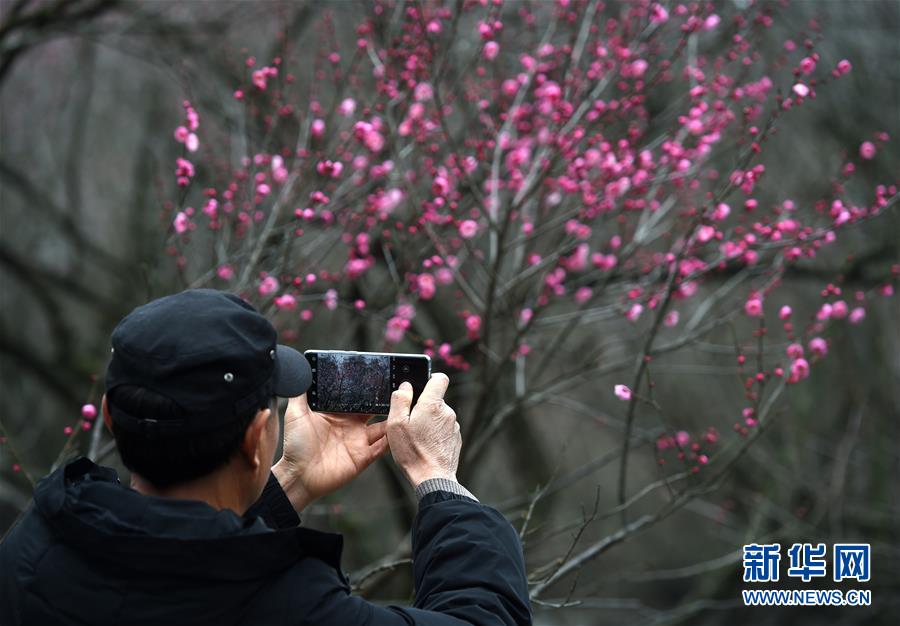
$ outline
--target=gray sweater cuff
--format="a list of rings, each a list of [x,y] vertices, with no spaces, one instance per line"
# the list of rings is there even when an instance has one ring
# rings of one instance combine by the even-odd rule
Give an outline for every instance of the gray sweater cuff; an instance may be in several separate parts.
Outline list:
[[[417,500],[421,500],[426,494],[436,491],[444,491],[458,495],[464,496],[478,502],[477,498],[458,482],[444,478],[434,478],[423,481],[415,489],[415,493]]]

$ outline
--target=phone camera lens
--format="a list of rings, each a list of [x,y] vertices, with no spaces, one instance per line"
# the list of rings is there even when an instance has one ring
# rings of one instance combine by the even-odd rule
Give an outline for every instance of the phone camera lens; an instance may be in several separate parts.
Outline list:
[[[406,364],[401,367],[403,373],[409,373],[410,371],[410,366]]]

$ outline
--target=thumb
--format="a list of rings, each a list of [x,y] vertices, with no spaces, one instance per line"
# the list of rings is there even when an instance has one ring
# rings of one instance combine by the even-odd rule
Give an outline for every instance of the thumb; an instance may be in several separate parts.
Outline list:
[[[411,384],[404,381],[400,385],[391,395],[390,407],[388,417],[388,421],[407,420],[410,415],[413,394],[413,390]]]
[[[447,375],[436,371],[427,382],[420,396],[419,401],[424,403],[435,402],[439,404],[443,399],[449,384],[449,379]]]
[[[290,398],[288,402],[288,405],[285,411],[285,419],[299,417],[309,413],[310,409],[308,403],[306,393]]]

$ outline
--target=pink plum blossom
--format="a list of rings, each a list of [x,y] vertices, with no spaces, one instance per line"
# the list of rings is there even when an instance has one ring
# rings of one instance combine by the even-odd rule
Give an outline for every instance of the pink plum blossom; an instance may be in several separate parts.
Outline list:
[[[479,334],[481,327],[481,317],[478,315],[471,314],[466,317],[465,322],[466,327],[470,338],[477,338]]]
[[[763,313],[763,306],[762,299],[757,296],[755,296],[748,299],[745,304],[744,310],[747,315],[751,317],[761,317]]]
[[[705,243],[711,240],[715,235],[716,231],[713,227],[708,225],[704,225],[699,228],[697,232],[697,240],[701,243]]]
[[[472,220],[465,220],[460,223],[458,230],[461,237],[465,239],[470,239],[474,237],[477,233],[478,229],[478,225],[476,221]]]
[[[283,294],[283,295],[276,297],[273,302],[278,309],[292,311],[296,308],[297,304],[297,300],[293,295],[289,294]]]
[[[389,319],[386,326],[385,339],[388,343],[397,343],[401,341],[410,325],[410,320],[394,316]]]
[[[414,92],[414,99],[418,102],[423,102],[431,100],[433,97],[433,87],[427,82],[421,82],[416,85]]]
[[[338,305],[338,295],[336,289],[328,289],[324,296],[324,302],[327,309],[331,310],[335,310]]]
[[[817,356],[822,357],[826,356],[828,349],[826,340],[821,337],[816,337],[811,339],[809,343],[809,348],[811,353]]]
[[[660,24],[666,22],[669,18],[669,14],[666,8],[659,4],[653,4],[651,8],[651,22],[655,24]]]
[[[632,397],[632,393],[631,389],[627,386],[623,384],[618,384],[614,386],[614,393],[616,397],[623,401],[629,401]]]
[[[630,72],[631,76],[639,78],[643,76],[649,66],[648,62],[643,59],[637,59],[631,64],[630,68]]]
[[[371,129],[370,131],[366,132],[363,138],[363,143],[370,152],[378,154],[384,149],[385,143],[384,135],[379,132]]]
[[[176,232],[180,234],[188,230],[189,220],[185,212],[179,211],[176,215],[173,221],[173,226]]]
[[[265,90],[267,86],[267,77],[266,73],[261,70],[257,70],[252,73],[252,81],[255,87],[260,90]]]
[[[809,376],[810,369],[809,364],[804,358],[797,359],[791,364],[789,382],[795,383],[805,379]]]
[[[405,319],[410,320],[414,318],[416,314],[416,309],[414,305],[410,303],[402,303],[397,306],[395,310],[395,316]]]
[[[234,272],[233,268],[229,265],[220,265],[217,270],[217,274],[219,278],[226,281],[230,281],[234,276]]]
[[[199,116],[195,109],[191,105],[189,101],[184,101],[183,106],[184,106],[188,129],[192,132],[196,131],[199,127]]]
[[[497,56],[499,52],[500,48],[499,44],[495,41],[488,41],[484,46],[483,51],[483,55],[485,59],[489,61],[493,61]]]
[[[418,293],[420,298],[424,300],[429,300],[434,297],[436,290],[436,286],[434,276],[429,273],[423,273],[418,276]]]
[[[267,296],[278,290],[279,286],[279,281],[275,277],[271,276],[266,276],[261,282],[258,288],[258,291],[261,296]]]
[[[445,267],[442,267],[435,272],[435,278],[437,283],[441,285],[447,285],[452,283],[454,279],[453,272],[449,269]]]
[[[612,254],[595,253],[591,255],[591,261],[594,266],[602,270],[609,270],[616,266],[617,262],[617,257]]]
[[[582,304],[590,300],[593,293],[592,289],[589,287],[581,287],[574,293],[574,299],[577,304]]]
[[[663,324],[667,327],[674,327],[678,324],[680,316],[678,310],[673,310],[666,313],[663,320]]]
[[[703,27],[704,31],[710,31],[715,29],[720,23],[721,19],[717,14],[711,14],[704,20]]]
[[[800,62],[799,67],[800,71],[804,74],[811,74],[815,71],[816,65],[816,60],[810,56],[803,58]]]
[[[356,109],[356,101],[352,98],[347,97],[341,102],[338,107],[338,112],[341,116],[345,117],[349,117],[353,115]]]
[[[626,319],[632,322],[636,322],[642,314],[644,307],[639,303],[634,303],[629,309],[626,314]]]
[[[218,201],[214,198],[209,198],[202,208],[202,212],[206,215],[211,218],[215,218],[217,216],[218,206]]]
[[[343,163],[339,161],[324,160],[317,163],[316,168],[318,173],[324,176],[332,178],[338,178],[343,170]]]
[[[874,144],[869,141],[865,141],[860,145],[859,152],[860,155],[863,159],[870,160],[875,156],[876,152],[876,148]]]
[[[725,220],[729,215],[731,210],[729,205],[725,203],[719,203],[712,214],[712,219],[719,221]]]
[[[848,307],[847,303],[843,300],[837,300],[832,303],[832,313],[831,315],[832,319],[844,319],[848,314]]]
[[[185,158],[176,158],[176,172],[177,182],[179,186],[187,186],[194,175],[195,171],[193,164]]]

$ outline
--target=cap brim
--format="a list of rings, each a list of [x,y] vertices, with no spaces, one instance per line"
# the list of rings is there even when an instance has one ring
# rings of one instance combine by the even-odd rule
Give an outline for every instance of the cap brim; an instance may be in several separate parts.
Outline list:
[[[287,398],[295,397],[301,395],[307,391],[311,384],[312,376],[310,365],[305,356],[296,350],[287,346],[279,344],[276,347],[276,365],[274,373],[274,392],[276,396]]]

